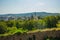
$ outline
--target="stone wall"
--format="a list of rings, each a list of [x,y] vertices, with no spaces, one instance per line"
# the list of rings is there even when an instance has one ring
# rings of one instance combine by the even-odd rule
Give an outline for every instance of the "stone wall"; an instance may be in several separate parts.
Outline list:
[[[47,37],[51,38],[49,37],[56,38],[54,37],[60,38],[60,30],[57,31],[53,30],[54,31],[49,31],[39,32],[41,31],[30,33],[26,33],[18,35],[16,34],[9,36],[4,37],[0,37],[0,40],[45,40],[43,39]]]

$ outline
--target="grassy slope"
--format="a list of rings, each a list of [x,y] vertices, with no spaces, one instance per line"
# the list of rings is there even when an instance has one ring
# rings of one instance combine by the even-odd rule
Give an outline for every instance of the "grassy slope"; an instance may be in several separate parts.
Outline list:
[[[40,31],[41,32],[47,31],[58,30],[56,31],[60,30],[60,28],[45,28],[47,29],[43,29],[39,30],[40,29],[30,31],[19,29],[13,30],[9,32],[4,34],[0,34],[0,36],[4,36],[13,35],[18,32],[24,33],[24,32],[28,33],[32,33]]]
[[[30,31],[26,33],[32,33],[40,31],[40,32],[49,31],[56,30],[56,31],[60,30],[60,28],[45,28],[47,29],[42,29],[38,30],[40,29]]]

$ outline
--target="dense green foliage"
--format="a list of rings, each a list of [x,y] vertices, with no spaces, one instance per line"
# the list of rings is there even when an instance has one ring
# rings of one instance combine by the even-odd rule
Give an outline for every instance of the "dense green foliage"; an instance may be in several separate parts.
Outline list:
[[[55,26],[55,28],[59,27],[60,29],[60,16],[48,16],[40,19],[39,17],[38,20],[34,19],[26,20],[14,20],[4,21],[0,20],[0,34],[7,33],[8,32],[12,32],[13,30],[17,30],[17,29],[21,30],[22,28],[22,32],[24,30],[29,30],[27,31],[31,30],[38,29],[50,28],[54,28]]]
[[[0,22],[0,34],[5,33],[3,32],[7,32],[7,24],[6,26],[5,22]]]
[[[46,36],[45,35],[44,40],[60,40],[60,38],[58,37],[50,37]]]

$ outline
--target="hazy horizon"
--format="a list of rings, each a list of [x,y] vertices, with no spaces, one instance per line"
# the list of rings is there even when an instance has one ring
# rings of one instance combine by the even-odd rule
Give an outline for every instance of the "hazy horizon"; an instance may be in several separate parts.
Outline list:
[[[12,14],[23,13],[36,12],[42,12],[55,13],[60,13],[60,0],[0,0],[0,14],[10,14],[11,13]]]

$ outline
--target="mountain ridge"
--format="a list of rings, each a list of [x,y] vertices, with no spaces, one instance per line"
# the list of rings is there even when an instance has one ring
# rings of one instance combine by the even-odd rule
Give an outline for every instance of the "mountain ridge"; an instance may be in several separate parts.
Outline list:
[[[1,16],[18,16],[16,17],[23,16],[29,16],[33,15],[40,16],[47,16],[51,15],[55,16],[56,15],[60,15],[60,13],[53,13],[41,12],[32,12],[28,13],[24,13],[18,14],[20,13],[14,14],[6,14],[0,15]]]

